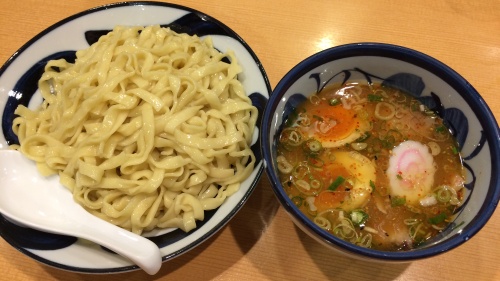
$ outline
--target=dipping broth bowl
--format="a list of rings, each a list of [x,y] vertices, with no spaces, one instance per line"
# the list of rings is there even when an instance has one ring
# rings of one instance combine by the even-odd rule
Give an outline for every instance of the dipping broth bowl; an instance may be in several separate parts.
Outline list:
[[[374,43],[359,43],[338,46],[322,51],[307,58],[298,64],[285,75],[274,89],[263,115],[261,130],[262,153],[265,161],[266,171],[277,199],[298,227],[313,238],[330,248],[337,250],[352,257],[377,261],[407,262],[430,257],[449,251],[467,241],[485,225],[494,212],[500,197],[499,165],[500,161],[500,137],[498,124],[489,108],[478,92],[462,77],[449,67],[435,59],[417,51],[394,45]],[[385,251],[362,247],[343,240],[331,234],[314,223],[302,213],[285,192],[278,176],[277,155],[277,146],[280,133],[284,127],[284,122],[297,106],[309,96],[320,91],[329,84],[356,81],[360,80],[389,85],[410,94],[434,111],[448,124],[448,128],[457,140],[466,172],[464,203],[457,211],[454,221],[436,236],[414,249],[406,251]]]

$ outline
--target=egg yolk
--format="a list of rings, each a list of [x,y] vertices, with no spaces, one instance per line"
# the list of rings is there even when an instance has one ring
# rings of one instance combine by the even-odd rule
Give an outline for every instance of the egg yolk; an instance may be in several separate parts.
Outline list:
[[[362,135],[362,133],[368,130],[368,121],[360,118],[354,110],[350,109],[345,109],[342,105],[332,106],[325,103],[321,103],[309,112],[313,115],[313,122],[308,136],[315,138],[321,142],[324,147],[337,147],[354,141]]]
[[[350,152],[340,151],[333,154],[335,159],[333,163],[325,166],[324,171],[321,176],[330,179],[325,181],[330,184],[326,191],[320,193],[316,199],[315,204],[319,210],[338,207],[348,211],[364,206],[369,199],[372,189],[370,183],[376,182],[376,169],[373,163],[366,157],[356,152]],[[331,184],[339,177],[345,179],[346,183],[332,188]],[[348,186],[348,190],[344,189]]]

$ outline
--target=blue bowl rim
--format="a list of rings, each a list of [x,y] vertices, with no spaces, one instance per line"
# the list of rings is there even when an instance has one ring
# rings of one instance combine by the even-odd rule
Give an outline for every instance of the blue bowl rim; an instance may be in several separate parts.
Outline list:
[[[500,158],[500,130],[494,116],[485,101],[469,82],[451,68],[436,59],[418,51],[401,46],[383,43],[363,42],[336,46],[319,52],[308,57],[291,69],[279,82],[272,93],[263,115],[261,128],[262,152],[266,165],[266,171],[276,196],[286,211],[304,227],[312,230],[317,238],[342,250],[349,253],[378,260],[401,261],[410,261],[430,257],[443,253],[460,245],[469,239],[483,228],[494,212],[500,199],[500,176],[493,171],[499,171],[499,161],[493,161]],[[313,69],[330,61],[356,56],[371,56],[391,58],[407,62],[422,68],[438,76],[455,89],[465,100],[474,111],[483,127],[487,141],[490,145],[492,174],[486,200],[473,220],[476,223],[467,225],[461,232],[441,243],[427,247],[403,252],[392,252],[376,250],[360,247],[333,236],[313,223],[303,214],[295,208],[279,184],[279,179],[270,164],[272,160],[272,153],[269,148],[270,132],[266,128],[270,128],[273,115],[281,98],[281,94],[291,87],[295,80]]]
[[[116,8],[138,6],[164,7],[186,11],[197,15],[205,20],[215,24],[230,36],[242,44],[251,56],[257,66],[259,71],[262,75],[267,91],[271,93],[271,87],[268,75],[261,61],[255,52],[245,40],[234,30],[216,18],[192,8],[178,4],[145,0],[133,0],[135,1],[110,3],[93,7],[71,15],[47,27],[24,44],[11,56],[2,64],[0,62],[0,77],[4,73],[15,60],[25,51],[38,40],[56,28],[66,23],[93,13],[105,10]],[[99,274],[120,273],[133,271],[139,269],[136,264],[103,268],[87,268],[63,264],[39,256],[30,251],[13,240],[5,237],[0,228],[0,237],[5,238],[8,243],[20,252],[37,261],[56,268],[73,272],[95,274]],[[211,230],[187,246],[168,254],[162,256],[162,262],[168,261],[185,253],[200,245],[221,230],[241,209],[246,203],[254,191],[264,171],[264,164],[260,167],[256,167],[257,172],[248,191],[241,200],[228,215]],[[1,215],[0,213],[0,219],[3,219]],[[259,112],[259,116],[263,113]]]

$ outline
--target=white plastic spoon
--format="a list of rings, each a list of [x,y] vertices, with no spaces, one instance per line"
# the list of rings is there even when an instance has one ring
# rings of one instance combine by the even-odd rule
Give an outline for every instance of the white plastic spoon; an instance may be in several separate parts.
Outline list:
[[[96,217],[87,212],[73,200],[71,192],[59,183],[58,177],[54,176],[46,178],[39,174],[34,163],[19,152],[11,150],[0,150],[0,212],[9,218],[21,224],[41,231],[78,237],[92,241],[109,249],[131,260],[149,274],[153,275],[159,271],[162,261],[160,250],[154,243],[145,238],[120,228]]]

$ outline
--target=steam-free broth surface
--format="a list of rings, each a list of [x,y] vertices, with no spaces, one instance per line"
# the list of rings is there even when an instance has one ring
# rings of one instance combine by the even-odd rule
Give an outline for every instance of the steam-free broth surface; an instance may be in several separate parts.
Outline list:
[[[278,170],[285,190],[294,203],[314,222],[338,237],[362,246],[389,251],[408,250],[416,247],[447,227],[455,211],[462,204],[465,175],[457,143],[441,119],[412,96],[398,90],[375,84],[354,83],[329,86],[320,92],[311,96],[290,115],[280,136],[277,155]]]

